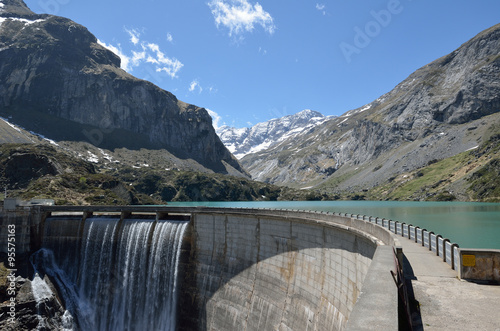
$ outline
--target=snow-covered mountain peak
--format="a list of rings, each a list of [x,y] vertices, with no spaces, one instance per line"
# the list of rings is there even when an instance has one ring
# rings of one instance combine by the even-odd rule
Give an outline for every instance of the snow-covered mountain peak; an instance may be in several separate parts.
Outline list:
[[[217,133],[226,147],[239,159],[248,154],[258,152],[270,147],[274,144],[308,131],[312,128],[332,118],[331,116],[325,116],[316,111],[307,109],[293,115],[288,115],[281,118],[272,119],[268,121],[259,123],[250,128],[235,128],[227,126],[223,126],[217,129]]]

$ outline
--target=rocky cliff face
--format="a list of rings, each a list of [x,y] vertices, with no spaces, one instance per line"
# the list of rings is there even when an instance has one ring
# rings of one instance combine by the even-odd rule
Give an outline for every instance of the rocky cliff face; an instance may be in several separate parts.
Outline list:
[[[22,0],[1,0],[0,17],[0,115],[9,116],[12,122],[56,140],[87,141],[97,146],[110,149],[125,147],[130,149],[149,148],[154,149],[163,148],[183,159],[192,159],[212,170],[225,173],[229,167],[244,173],[237,161],[223,145],[213,129],[211,119],[206,110],[180,101],[172,94],[146,81],[140,80],[121,70],[119,57],[97,43],[97,39],[84,27],[68,19],[50,15],[38,15],[31,12]]]
[[[290,115],[260,123],[250,128],[235,128],[227,126],[220,127],[217,132],[222,141],[225,145],[237,158],[241,158],[246,155],[252,153],[256,153],[266,149],[285,140],[294,138],[300,135],[332,118],[325,116],[318,112],[311,110],[304,110],[296,114]]]
[[[299,187],[320,185],[340,190],[359,190],[377,185],[394,176],[423,166],[434,160],[446,158],[475,147],[500,130],[500,24],[482,32],[453,52],[419,69],[391,91],[369,104],[326,122],[298,138],[287,140],[261,152],[244,157],[241,161],[255,179],[274,183],[294,185]]]

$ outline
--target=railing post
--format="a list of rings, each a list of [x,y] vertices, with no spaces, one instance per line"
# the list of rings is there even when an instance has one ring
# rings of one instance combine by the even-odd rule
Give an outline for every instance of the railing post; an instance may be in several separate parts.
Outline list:
[[[442,235],[438,235],[440,234],[436,235],[436,255],[439,256],[439,238],[443,238]]]
[[[451,266],[453,270],[456,270],[456,266],[455,253],[455,248],[459,248],[459,246],[455,243],[454,242],[451,246],[451,253],[452,261]]]
[[[451,241],[448,239],[443,239],[443,262],[447,262],[446,257],[446,243]],[[450,257],[453,253],[454,252],[450,252]]]
[[[429,246],[429,250],[432,251],[432,238],[431,238],[434,233],[435,232],[432,231],[428,232],[428,238]]]

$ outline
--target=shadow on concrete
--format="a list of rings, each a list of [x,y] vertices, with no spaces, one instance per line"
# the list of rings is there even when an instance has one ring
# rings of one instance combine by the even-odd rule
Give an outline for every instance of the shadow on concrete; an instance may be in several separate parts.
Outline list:
[[[412,282],[413,280],[417,280],[412,267],[405,255],[403,255],[403,271],[405,280],[405,284],[407,289],[409,307],[411,316],[412,328],[408,327],[404,328],[400,328],[400,330],[408,330],[419,331],[424,330],[420,308],[420,303],[415,298]]]
[[[252,268],[256,269],[256,265],[276,256],[299,252],[312,248],[335,249],[358,255],[363,258],[372,259],[377,246],[368,239],[340,227],[327,227],[323,224],[310,224],[306,222],[293,221],[289,219],[275,219],[267,220],[265,216],[261,217],[246,216],[235,216],[234,220],[227,216],[219,216],[211,221],[215,230],[211,229],[214,233],[223,234],[210,240],[210,246],[214,247],[214,252],[207,252],[210,256],[201,256],[208,261],[200,260],[198,248],[196,246],[197,236],[213,236],[212,233],[196,231],[192,222],[186,231],[182,249],[179,274],[183,275],[179,297],[178,324],[179,330],[210,330],[211,326],[207,324],[210,319],[208,315],[217,313],[207,311],[207,304],[211,298],[235,278],[246,279],[245,275]],[[255,241],[255,247],[249,255],[243,254],[236,256],[230,250],[231,244],[238,242],[240,247],[244,246],[251,241]],[[236,238],[241,234],[230,230],[232,226],[242,226],[246,224],[246,237],[253,238],[246,242],[244,238]],[[284,265],[282,270],[284,275],[290,277],[300,270],[294,270],[295,265]],[[253,281],[261,286],[268,276],[261,273],[255,273]],[[275,232],[264,231],[262,222],[274,222]],[[206,274],[201,273],[197,268],[203,261]],[[302,236],[306,228],[317,235]],[[278,289],[284,284],[278,283],[275,290],[281,293]],[[327,233],[334,239],[326,241]],[[350,240],[341,240],[343,236],[348,236]],[[297,296],[293,300],[299,300],[301,296]],[[243,307],[246,302],[239,302]],[[200,284],[204,284],[202,289],[199,288]],[[282,293],[286,298],[287,291]],[[269,292],[273,292],[270,287]]]

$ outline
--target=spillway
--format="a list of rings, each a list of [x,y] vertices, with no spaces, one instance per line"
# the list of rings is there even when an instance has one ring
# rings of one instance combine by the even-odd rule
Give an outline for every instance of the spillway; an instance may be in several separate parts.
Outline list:
[[[160,221],[145,219],[126,219],[103,217],[93,217],[85,220],[74,218],[48,218],[45,222],[42,249],[35,253],[32,259],[36,270],[40,273],[47,274],[56,284],[68,310],[72,315],[78,328],[82,330],[175,330],[178,290],[177,274],[182,238],[188,223],[184,221]]]

